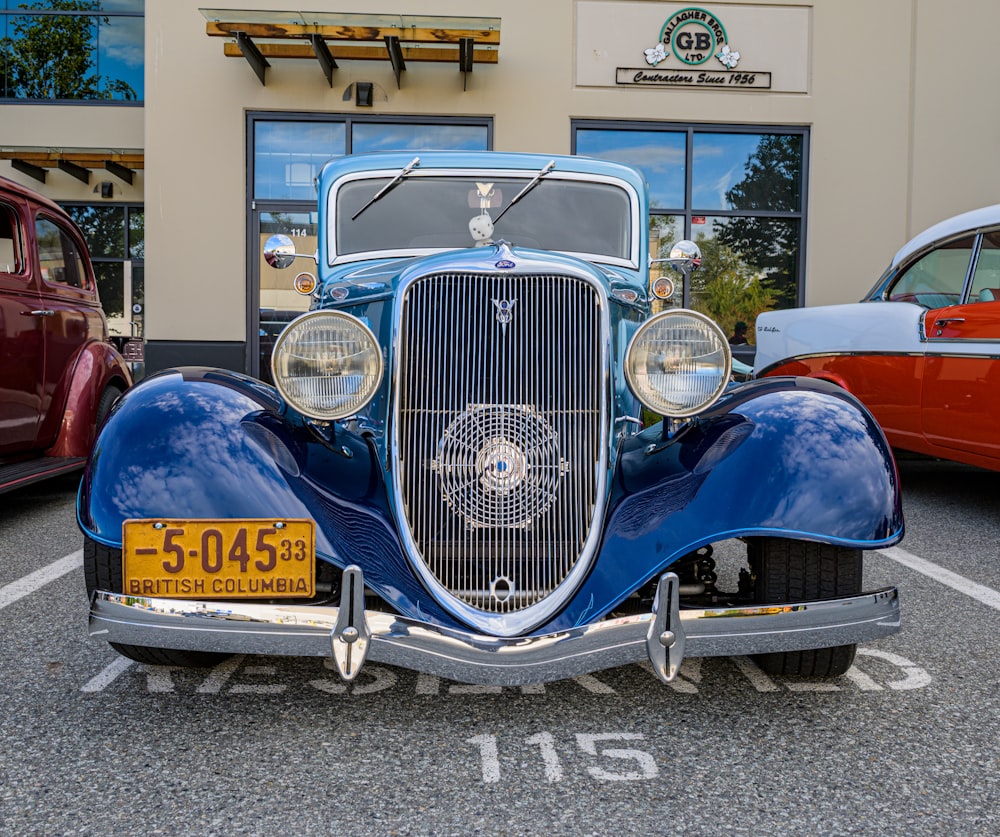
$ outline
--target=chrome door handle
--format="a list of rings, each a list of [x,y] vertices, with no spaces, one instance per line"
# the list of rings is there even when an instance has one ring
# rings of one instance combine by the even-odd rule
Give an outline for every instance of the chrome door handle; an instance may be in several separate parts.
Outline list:
[[[56,311],[49,309],[43,309],[41,310],[34,310],[29,312],[31,316],[45,317],[54,316]]]
[[[952,317],[948,318],[943,318],[935,320],[935,327],[942,327],[945,325],[955,323],[961,323],[965,322],[965,318],[959,317]]]

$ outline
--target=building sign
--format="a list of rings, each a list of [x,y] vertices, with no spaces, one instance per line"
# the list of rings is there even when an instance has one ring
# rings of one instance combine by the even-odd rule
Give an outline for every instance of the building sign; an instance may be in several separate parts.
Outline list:
[[[617,67],[616,72],[616,83],[620,85],[639,85],[728,89],[758,89],[769,90],[771,86],[771,72],[752,70],[741,67],[742,54],[730,42],[723,22],[710,10],[689,6],[674,13],[661,26],[658,43],[643,50],[643,67]]]

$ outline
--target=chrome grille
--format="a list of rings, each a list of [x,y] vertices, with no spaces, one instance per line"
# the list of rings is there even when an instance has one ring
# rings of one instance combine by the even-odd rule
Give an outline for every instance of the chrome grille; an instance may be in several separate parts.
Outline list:
[[[489,613],[508,613],[528,608],[549,596],[576,566],[591,534],[603,466],[602,393],[605,360],[602,298],[596,287],[574,276],[490,274],[441,274],[424,277],[407,286],[401,304],[399,335],[396,470],[405,523],[424,569],[451,595],[472,608]]]

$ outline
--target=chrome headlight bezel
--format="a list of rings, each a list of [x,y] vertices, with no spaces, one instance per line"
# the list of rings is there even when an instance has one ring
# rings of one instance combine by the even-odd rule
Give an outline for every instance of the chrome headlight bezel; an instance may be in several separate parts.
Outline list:
[[[732,354],[726,336],[715,322],[701,313],[687,309],[671,309],[655,315],[644,322],[635,333],[626,351],[624,367],[626,380],[631,391],[646,408],[659,415],[671,418],[688,418],[704,411],[718,400],[728,386],[731,378]],[[678,368],[673,371],[664,369],[663,374],[669,376],[685,376],[671,378],[678,383],[699,384],[687,387],[687,398],[670,400],[663,387],[658,388],[650,379],[647,360],[651,344],[657,340],[661,344],[678,348],[672,361]],[[696,356],[684,352],[691,347],[689,341],[668,339],[663,332],[678,326],[703,330],[701,339],[708,341],[711,349]],[[714,354],[719,358],[714,364],[709,360]],[[677,321],[686,317],[687,323]]]
[[[335,421],[356,415],[374,398],[381,384],[384,373],[384,361],[380,345],[370,328],[358,318],[341,311],[315,310],[299,316],[284,329],[276,340],[271,359],[272,378],[278,391],[287,404],[300,413],[310,418],[323,421]],[[307,341],[308,334],[323,328],[330,329],[335,339]],[[294,356],[299,365],[305,374],[292,375],[287,372],[288,359]],[[295,382],[309,377],[320,392],[307,393],[304,386],[296,386]],[[344,346],[352,342],[357,344],[356,351],[344,352]],[[340,380],[342,387],[324,387],[323,382],[331,383]],[[358,378],[353,387],[348,378]],[[302,354],[303,344],[305,349],[313,354]],[[291,351],[293,347],[300,349],[296,354]]]

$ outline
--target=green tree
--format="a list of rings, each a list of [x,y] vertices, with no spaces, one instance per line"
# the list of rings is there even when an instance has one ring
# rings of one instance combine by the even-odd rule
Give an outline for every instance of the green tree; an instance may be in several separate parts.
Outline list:
[[[737,322],[743,321],[748,327],[747,339],[753,343],[753,325],[758,314],[773,307],[775,295],[763,283],[759,274],[732,249],[718,238],[701,234],[695,239],[702,253],[702,265],[691,274],[692,307],[712,318],[727,334],[731,334]]]
[[[762,285],[774,295],[775,304],[779,307],[793,307],[797,300],[797,268],[800,227],[797,220],[754,216],[731,218],[716,226],[716,236],[759,272]],[[743,179],[726,192],[726,197],[732,209],[770,212],[799,212],[801,207],[802,159],[802,138],[798,135],[776,135],[762,135],[757,147],[747,160]]]
[[[0,39],[0,77],[4,84],[3,94],[10,97],[32,99],[136,99],[135,90],[123,80],[103,79],[95,70],[96,29],[99,24],[111,25],[109,17],[86,14],[62,15],[33,15],[15,16],[10,19],[10,29],[13,34]],[[21,3],[18,8],[29,11],[96,12],[100,10],[100,0],[39,0],[33,3]]]

